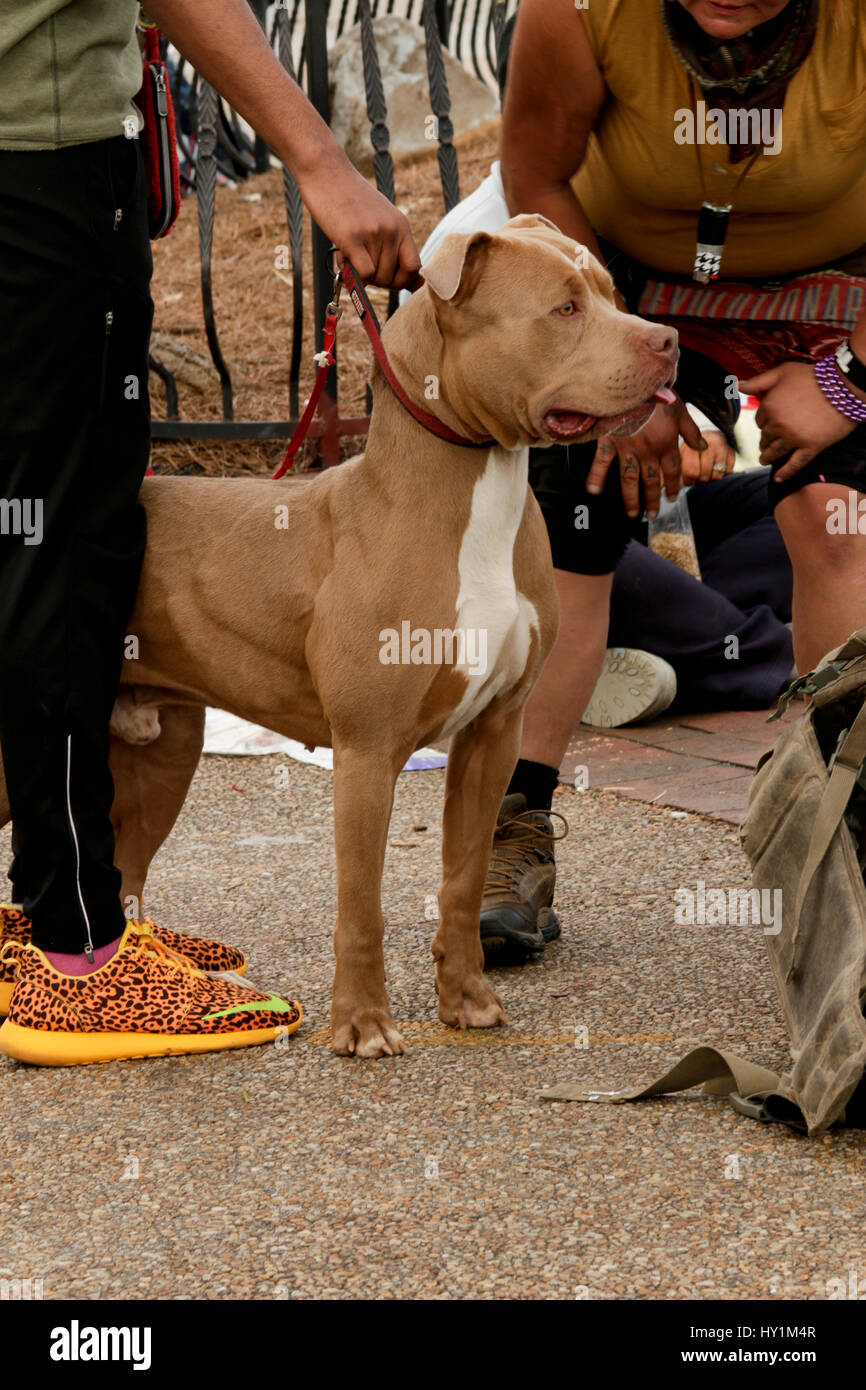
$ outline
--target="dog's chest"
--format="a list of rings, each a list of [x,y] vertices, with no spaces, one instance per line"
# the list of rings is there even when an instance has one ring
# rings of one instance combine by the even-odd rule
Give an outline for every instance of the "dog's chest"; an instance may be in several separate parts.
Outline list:
[[[495,696],[518,683],[527,667],[533,629],[538,634],[538,614],[533,604],[517,590],[514,575],[514,545],[525,507],[528,467],[528,450],[509,451],[494,447],[489,454],[484,471],[475,484],[469,520],[461,542],[458,560],[459,587],[457,600],[456,631],[464,635],[456,667],[469,681],[460,702],[446,722],[441,734],[452,734],[475,718]]]

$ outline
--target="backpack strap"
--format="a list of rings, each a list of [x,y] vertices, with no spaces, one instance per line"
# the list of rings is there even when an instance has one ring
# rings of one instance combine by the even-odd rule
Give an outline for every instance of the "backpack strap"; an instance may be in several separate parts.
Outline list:
[[[693,1048],[663,1075],[651,1083],[612,1091],[593,1090],[580,1083],[562,1083],[541,1092],[541,1098],[551,1100],[569,1100],[619,1103],[654,1097],[703,1085],[703,1094],[722,1096],[736,1096],[739,1102],[754,1100],[762,1105],[767,1095],[776,1091],[780,1083],[780,1075],[727,1051],[705,1045]]]
[[[803,906],[816,871],[826,855],[836,831],[844,816],[848,802],[866,757],[866,703],[865,701],[837,752],[831,772],[815,817],[808,853],[799,880],[795,906],[791,961],[787,978],[792,974]]]
[[[143,6],[139,6],[139,12],[137,24],[144,36],[144,62],[151,62],[160,58],[160,45],[162,33],[157,24],[147,15]]]
[[[837,651],[835,655],[835,661],[846,661],[866,655],[866,629],[860,629],[849,637],[846,641]]]
[[[775,711],[768,715],[766,722],[774,722],[784,715],[792,699],[799,695],[810,696],[841,677],[849,663],[866,656],[866,627],[855,632],[833,654],[833,661],[797,677],[788,685],[779,698]]]

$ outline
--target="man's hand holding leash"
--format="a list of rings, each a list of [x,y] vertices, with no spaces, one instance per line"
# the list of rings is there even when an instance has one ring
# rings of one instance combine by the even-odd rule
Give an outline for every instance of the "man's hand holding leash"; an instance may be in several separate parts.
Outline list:
[[[406,217],[364,179],[353,166],[326,125],[279,62],[245,0],[151,0],[146,9],[175,46],[261,136],[295,176],[302,199],[313,218],[355,268],[363,281],[399,290],[408,287],[416,275],[421,263]]]

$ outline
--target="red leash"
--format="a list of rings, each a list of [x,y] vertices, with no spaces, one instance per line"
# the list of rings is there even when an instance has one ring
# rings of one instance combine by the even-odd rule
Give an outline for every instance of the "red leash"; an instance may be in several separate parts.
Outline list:
[[[335,295],[326,312],[323,350],[315,355],[318,371],[310,397],[283,459],[272,479],[279,479],[293,466],[297,452],[306,436],[317,409],[329,368],[335,364],[334,350],[338,323],[342,313],[338,303],[344,285],[369,340],[374,354],[393,393],[403,406],[425,429],[450,443],[469,448],[489,447],[490,440],[473,441],[456,432],[411,399],[397,378],[385,351],[377,317],[363,286],[350,262],[345,260],[335,276]],[[423,285],[423,278],[419,274],[411,288],[413,293]]]
[[[314,359],[319,365],[314,385],[309,399],[278,470],[272,475],[274,479],[279,479],[293,466],[297,452],[304,440],[317,409],[329,368],[335,364],[335,358],[333,354],[336,338],[337,323],[342,312],[335,299],[328,305],[324,331],[324,346],[322,352],[316,354]]]

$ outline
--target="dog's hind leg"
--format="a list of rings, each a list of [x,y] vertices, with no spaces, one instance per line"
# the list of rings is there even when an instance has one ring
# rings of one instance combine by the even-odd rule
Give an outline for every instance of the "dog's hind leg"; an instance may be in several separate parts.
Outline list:
[[[121,899],[127,916],[139,918],[145,880],[151,860],[168,835],[180,811],[199,760],[203,743],[205,706],[172,704],[159,707],[160,734],[149,743],[130,743],[112,733],[110,766],[115,786],[115,798],[112,811],[116,840],[115,861],[122,874]]]
[[[385,983],[383,944],[384,922],[381,905],[381,880],[396,777],[408,753],[393,761],[381,753],[358,753],[334,743],[334,815],[338,894],[338,914],[334,940],[336,960],[331,1021],[334,1052],[370,1058],[405,1052],[405,1046],[392,1016]]]
[[[431,947],[436,964],[440,1020],[447,1025],[462,1027],[488,1027],[507,1021],[500,1000],[483,975],[483,953],[480,936],[481,903],[498,810],[518,756],[522,724],[522,709],[503,713],[486,710],[452,739],[448,757],[442,846],[443,878],[439,896],[440,924]]]

